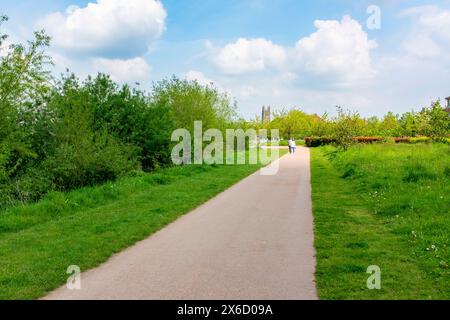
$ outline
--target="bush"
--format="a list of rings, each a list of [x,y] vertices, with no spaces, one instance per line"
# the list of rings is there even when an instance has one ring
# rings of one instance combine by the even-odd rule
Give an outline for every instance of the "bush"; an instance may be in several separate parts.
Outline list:
[[[429,137],[426,137],[423,136],[419,137],[415,137],[409,138],[409,143],[415,144],[420,143],[429,143],[433,140]]]
[[[44,161],[40,169],[46,175],[53,186],[60,190],[69,190],[87,185],[93,185],[116,179],[128,172],[136,168],[136,159],[134,156],[133,147],[122,145],[106,135],[96,135],[91,138],[87,137],[80,137],[80,141],[76,143],[62,143],[56,150],[55,154]]]
[[[394,139],[395,143],[410,143],[410,138],[404,137],[400,137],[402,138],[396,138]]]
[[[419,137],[402,137],[394,138],[394,141],[397,143],[416,144],[421,143],[428,143],[433,141],[433,139],[429,137],[421,136]]]
[[[120,88],[106,75],[101,74],[93,79],[89,78],[84,85],[86,93],[86,98],[91,101],[93,116],[93,127],[94,131],[105,130],[119,141],[125,144],[130,144],[136,147],[137,153],[143,169],[147,171],[154,169],[156,167],[164,166],[170,163],[170,152],[171,134],[175,128],[175,124],[169,106],[163,102],[158,101],[154,102],[142,92],[138,90],[131,90],[127,85]]]
[[[56,190],[57,186],[53,184],[51,178],[48,173],[43,170],[40,170],[40,168],[31,167],[28,172],[21,176],[16,182],[13,187],[10,191],[10,199],[15,199],[22,204],[25,204],[31,202],[36,201],[40,199],[52,190]]]
[[[372,143],[385,141],[385,138],[381,137],[355,137],[354,140],[359,143],[368,143],[368,144]]]
[[[307,147],[316,147],[333,144],[337,144],[337,140],[333,138],[325,137],[309,137],[304,139]],[[372,143],[385,141],[385,139],[381,137],[354,137],[353,139],[354,143],[364,143],[368,144]]]
[[[311,148],[316,147],[324,146],[325,145],[329,145],[335,143],[336,141],[335,139],[326,137],[307,137],[309,138],[305,138],[305,142],[306,146]]]
[[[344,150],[346,150],[355,143],[354,137],[358,134],[361,128],[364,124],[358,113],[353,113],[349,111],[345,111],[340,107],[338,107],[338,116],[334,119],[333,128],[333,136],[336,146]]]
[[[235,105],[230,99],[228,95],[220,93],[217,89],[212,86],[202,86],[196,81],[181,80],[175,77],[168,80],[164,80],[159,82],[154,85],[153,92],[151,98],[153,104],[160,106],[166,106],[170,111],[170,113],[174,120],[176,128],[183,128],[193,132],[195,121],[202,121],[204,130],[212,128],[222,130],[228,129],[232,123],[236,118]]]

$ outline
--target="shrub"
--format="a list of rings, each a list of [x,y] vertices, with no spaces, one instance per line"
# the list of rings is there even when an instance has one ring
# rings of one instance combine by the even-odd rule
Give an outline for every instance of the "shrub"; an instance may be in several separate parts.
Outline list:
[[[96,78],[88,80],[84,85],[85,97],[91,102],[93,117],[93,130],[98,131],[105,130],[119,141],[125,144],[130,144],[136,147],[137,153],[143,169],[147,171],[170,163],[170,142],[171,134],[175,127],[174,121],[169,107],[165,102],[159,101],[154,102],[142,92],[138,90],[133,90],[126,86],[119,88],[107,75],[99,74]]]
[[[181,80],[175,77],[158,82],[154,86],[151,98],[152,103],[159,106],[166,106],[170,111],[175,123],[176,128],[184,128],[193,133],[194,121],[202,121],[204,130],[212,128],[223,130],[228,129],[230,124],[236,119],[235,104],[230,99],[228,95],[220,93],[213,85],[203,86],[196,81]]]
[[[428,124],[427,129],[427,134],[435,139],[441,140],[446,137],[450,129],[450,114],[441,107],[440,101],[435,101],[429,108],[425,108],[423,112],[427,119]]]
[[[307,147],[318,147],[335,143],[336,141],[335,139],[326,137],[308,137],[306,138],[305,139],[305,143]]]
[[[57,147],[55,154],[49,157],[45,160],[40,168],[43,173],[48,176],[49,182],[59,190],[68,190],[88,185],[94,185],[118,178],[136,167],[136,160],[133,154],[133,147],[122,145],[107,135],[96,135],[92,137],[81,137],[78,143],[63,143]]]
[[[333,144],[337,144],[337,140],[333,138],[325,137],[309,137],[304,139],[307,147],[316,147]],[[356,137],[354,138],[353,139],[354,143],[367,143],[367,144],[371,143],[380,142],[386,140],[382,137]]]
[[[354,140],[359,143],[372,143],[385,141],[385,138],[381,137],[355,137]]]
[[[39,170],[39,168],[31,167],[28,171],[17,180],[13,187],[10,191],[11,198],[18,201],[23,204],[35,201],[40,199],[52,190],[56,189],[56,186],[52,182],[50,177],[48,173],[43,170]]]
[[[333,136],[336,146],[346,151],[351,145],[355,143],[354,137],[358,134],[364,122],[360,117],[358,113],[353,113],[349,111],[345,111],[340,107],[338,107],[338,116],[334,119]]]
[[[429,137],[422,136],[418,137],[415,137],[409,138],[409,143],[415,144],[420,143],[428,143],[432,141],[433,140]]]
[[[424,136],[420,136],[418,137],[402,137],[394,138],[394,141],[397,143],[416,144],[421,143],[428,143],[433,141],[433,139],[429,137]]]
[[[410,143],[410,138],[404,137],[400,137],[402,138],[396,138],[394,139],[395,143]]]

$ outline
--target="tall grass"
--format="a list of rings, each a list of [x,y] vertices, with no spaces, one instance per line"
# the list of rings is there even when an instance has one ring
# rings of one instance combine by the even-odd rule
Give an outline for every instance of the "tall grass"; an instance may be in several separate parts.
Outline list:
[[[355,165],[359,173],[359,179],[356,179],[360,192],[365,198],[373,213],[380,216],[392,226],[392,231],[409,239],[412,253],[427,272],[438,277],[445,277],[439,281],[450,283],[450,186],[448,174],[450,166],[450,146],[439,144],[416,146],[374,146],[367,148],[355,148],[347,154],[343,154],[336,159],[339,165],[351,163]]]
[[[325,297],[356,298],[450,298],[450,185],[449,181],[450,163],[450,146],[442,144],[400,145],[381,145],[355,146],[343,153],[329,146],[313,152],[315,161],[321,161],[322,165],[313,165],[313,175],[316,221],[318,225],[318,246],[319,266],[323,264],[333,268],[326,261],[339,264],[338,258],[349,264],[368,263],[379,264],[385,274],[384,290],[377,292],[369,292],[364,284],[364,274],[357,283],[343,280],[341,286],[344,290],[339,294],[338,288],[323,290]],[[354,242],[363,243],[370,249],[339,249],[341,244],[337,242],[334,250],[322,249],[323,242],[334,241],[350,244]],[[321,234],[330,230],[332,222],[338,225],[336,235]],[[321,251],[326,254],[329,260],[320,261]],[[323,281],[329,285],[334,276],[330,275]],[[325,192],[330,192],[325,201],[324,197]],[[331,223],[330,213],[335,215]],[[326,217],[320,212],[329,213]]]

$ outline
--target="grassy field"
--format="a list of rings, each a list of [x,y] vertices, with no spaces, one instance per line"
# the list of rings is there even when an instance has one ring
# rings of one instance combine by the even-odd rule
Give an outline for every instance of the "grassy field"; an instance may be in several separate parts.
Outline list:
[[[356,146],[345,152],[337,152],[332,146],[312,150],[312,173],[316,244],[318,265],[317,276],[320,299],[450,299],[450,146],[441,144],[424,145],[380,145]],[[368,277],[367,268],[372,265],[380,266],[382,274],[382,290],[368,290],[366,283]]]
[[[138,173],[134,176],[100,186],[81,189],[68,193],[52,193],[39,203],[22,207],[16,207],[0,213],[0,299],[31,299],[40,297],[51,290],[65,283],[68,276],[66,272],[69,265],[77,265],[84,271],[106,261],[112,254],[116,253],[159,230],[183,214],[188,212],[252,173],[259,169],[262,165],[244,165],[236,166],[214,165],[212,166],[191,166],[170,168],[151,174]]]

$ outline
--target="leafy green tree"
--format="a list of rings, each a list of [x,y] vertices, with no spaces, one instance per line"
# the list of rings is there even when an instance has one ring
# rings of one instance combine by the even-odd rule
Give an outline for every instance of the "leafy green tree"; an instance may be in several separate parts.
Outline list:
[[[136,150],[133,145],[123,143],[108,131],[107,127],[98,123],[99,119],[95,119],[95,112],[100,103],[93,96],[90,85],[92,80],[89,78],[84,84],[80,84],[78,80],[74,75],[62,79],[54,90],[47,108],[54,118],[47,126],[52,138],[45,158],[39,168],[48,178],[51,185],[62,190],[68,190],[85,185],[91,185],[115,179],[125,173],[136,167]]]
[[[281,136],[287,139],[292,137],[299,138],[303,138],[312,134],[313,128],[313,123],[316,116],[307,114],[300,110],[295,108],[289,111],[285,109],[275,114],[274,120],[270,123],[269,127],[272,129],[279,129]]]
[[[358,134],[360,130],[361,123],[361,119],[358,113],[354,112],[346,111],[341,107],[337,107],[338,113],[334,120],[333,127],[333,137],[338,147],[345,151],[352,145],[355,143],[354,139]]]
[[[379,134],[386,137],[395,137],[399,135],[400,135],[401,129],[401,125],[398,118],[394,113],[390,112],[389,113],[385,115],[379,124]]]
[[[332,136],[332,130],[333,130],[331,121],[330,121],[328,113],[324,113],[322,116],[314,115],[312,119],[312,127],[311,136],[320,137],[325,137]]]
[[[139,159],[144,170],[150,170],[170,163],[171,143],[171,135],[175,127],[175,122],[168,106],[162,101],[154,101],[143,92],[125,85],[120,87],[111,80],[108,75],[100,74],[95,78],[89,78],[84,84],[88,99],[93,108],[93,131],[105,130],[123,143],[136,147]]]
[[[159,106],[165,106],[169,109],[177,128],[184,128],[193,132],[195,121],[202,121],[204,129],[215,128],[221,130],[227,129],[236,118],[236,107],[228,95],[219,93],[218,90],[210,86],[202,86],[196,81],[181,80],[175,77],[168,80],[162,80],[154,85],[152,96],[152,103]]]
[[[366,124],[364,132],[364,135],[369,136],[376,136],[381,135],[380,132],[380,121],[377,116],[372,116],[374,117],[371,117],[366,120]]]
[[[441,139],[449,135],[450,131],[450,114],[441,107],[440,101],[435,101],[437,102],[432,103],[431,107],[424,110],[424,114],[427,116],[429,125],[427,132],[429,136],[435,139]]]
[[[31,130],[30,129],[31,122],[35,121],[37,115],[45,106],[46,99],[51,87],[50,81],[51,77],[46,67],[51,65],[51,61],[44,51],[48,47],[50,38],[42,31],[35,33],[34,40],[30,41],[26,45],[14,44],[5,49],[4,45],[7,35],[0,33],[0,48],[4,49],[0,57],[0,179],[0,201],[10,197],[11,187],[28,166],[37,156],[30,143]],[[8,19],[4,16],[0,16],[0,26]]]

